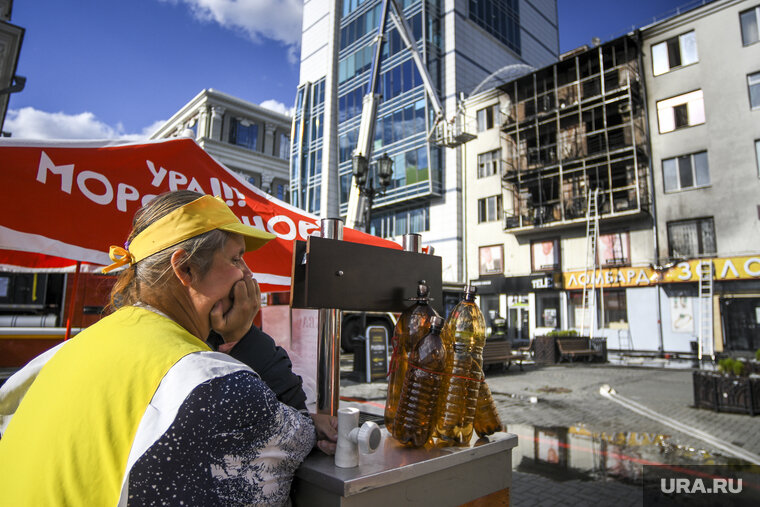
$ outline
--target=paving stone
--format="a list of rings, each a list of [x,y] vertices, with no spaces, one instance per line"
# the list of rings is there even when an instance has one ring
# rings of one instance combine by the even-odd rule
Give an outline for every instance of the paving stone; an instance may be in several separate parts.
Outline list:
[[[514,368],[505,372],[489,370],[486,377],[502,420],[517,433],[521,443],[531,447],[525,440],[534,439],[534,428],[582,428],[594,433],[626,433],[665,435],[671,447],[663,447],[661,454],[644,454],[639,458],[635,447],[624,448],[621,455],[628,468],[640,466],[637,459],[659,462],[673,459],[689,461],[689,448],[715,455],[726,455],[693,435],[679,432],[659,421],[636,413],[600,395],[599,388],[605,384],[612,386],[619,395],[639,403],[649,409],[756,454],[760,454],[760,417],[712,412],[693,408],[692,371],[688,369],[658,368],[587,364],[540,367],[527,364],[523,373]],[[513,506],[569,505],[638,506],[642,504],[641,486],[614,481],[555,480],[527,471],[516,449],[513,453],[513,483],[511,501]],[[341,384],[341,395],[369,399],[376,405],[383,405],[386,392],[386,383],[363,384],[344,380]],[[582,450],[570,449],[579,455]]]

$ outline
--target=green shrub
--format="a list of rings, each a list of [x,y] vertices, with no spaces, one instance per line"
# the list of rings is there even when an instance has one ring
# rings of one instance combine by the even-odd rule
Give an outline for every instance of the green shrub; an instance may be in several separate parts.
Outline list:
[[[745,366],[744,362],[737,359],[731,358],[724,358],[719,360],[718,365],[718,371],[727,375],[731,375],[740,376],[744,375],[745,371]]]
[[[546,336],[562,338],[565,337],[573,337],[578,336],[578,332],[575,330],[553,330],[549,332],[548,332]]]
[[[758,349],[755,354],[755,357],[757,361],[760,361],[760,349]]]

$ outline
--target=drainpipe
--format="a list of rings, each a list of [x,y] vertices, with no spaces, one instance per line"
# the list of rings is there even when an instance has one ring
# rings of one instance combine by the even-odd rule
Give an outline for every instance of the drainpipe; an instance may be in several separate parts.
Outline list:
[[[644,68],[643,63],[643,40],[641,31],[637,29],[638,55],[639,71],[645,121],[646,143],[648,154],[648,188],[651,198],[650,206],[653,225],[652,229],[653,233],[653,241],[654,249],[653,264],[658,266],[659,252],[659,244],[658,225],[656,207],[656,198],[655,194],[653,160],[650,133],[649,111]],[[664,357],[664,341],[662,327],[661,294],[661,288],[659,283],[655,287],[656,291],[657,319],[658,345],[658,351],[659,357]]]

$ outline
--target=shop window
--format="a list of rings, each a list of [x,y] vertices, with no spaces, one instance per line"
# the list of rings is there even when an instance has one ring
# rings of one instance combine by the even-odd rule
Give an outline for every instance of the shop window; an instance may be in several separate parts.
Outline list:
[[[559,240],[547,240],[545,241],[535,241],[531,243],[532,272],[543,271],[552,271],[559,268]]]
[[[714,226],[713,218],[701,218],[697,219],[667,223],[667,227],[669,250],[670,256],[676,258],[690,258],[710,255],[714,255],[717,251],[716,246]]]
[[[493,333],[493,329],[492,328],[494,319],[500,318],[500,304],[498,295],[482,295],[480,298],[479,305],[484,317],[486,329],[490,330],[489,335]]]
[[[743,45],[746,46],[760,41],[760,33],[758,20],[760,19],[760,5],[740,13],[740,21]]]
[[[501,156],[501,149],[496,150],[484,153],[478,155],[478,168],[477,177],[482,178],[500,173],[499,169]]]
[[[630,265],[630,257],[629,232],[618,232],[620,233],[602,234],[599,237],[598,250],[598,256],[599,264],[604,267]]]
[[[503,245],[479,246],[479,274],[482,275],[502,274],[504,270],[503,257]]]
[[[478,223],[490,222],[499,220],[502,214],[502,196],[500,195],[479,199],[478,202]]]
[[[660,133],[666,133],[679,129],[705,123],[704,103],[702,90],[697,90],[682,95],[662,100],[657,102],[657,113]]]
[[[628,324],[627,313],[627,302],[625,289],[608,289],[603,291],[602,300],[603,313],[604,321],[599,323],[600,327],[603,325],[608,328],[610,324]]]
[[[657,44],[651,47],[653,67],[653,72],[655,76],[663,74],[677,68],[698,62],[698,58],[696,36],[694,31],[690,31]]]
[[[662,160],[664,186],[665,192],[669,192],[710,185],[710,181],[707,152],[700,152]]]
[[[559,313],[559,295],[555,293],[536,293],[536,327],[557,328],[560,326]]]
[[[760,109],[760,72],[756,72],[747,76],[749,96],[750,105],[751,109]]]

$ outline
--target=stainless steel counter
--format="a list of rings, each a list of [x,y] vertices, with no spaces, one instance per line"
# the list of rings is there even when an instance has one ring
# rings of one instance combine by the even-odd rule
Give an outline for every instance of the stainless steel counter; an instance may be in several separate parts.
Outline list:
[[[374,506],[433,505],[437,507],[456,506],[511,487],[511,451],[517,444],[517,436],[509,433],[498,433],[483,439],[474,438],[469,447],[450,447],[427,449],[412,449],[403,447],[382,428],[383,440],[378,450],[373,454],[360,456],[360,467],[344,469],[335,466],[333,457],[316,451],[307,457],[295,475],[292,500],[295,506]]]

